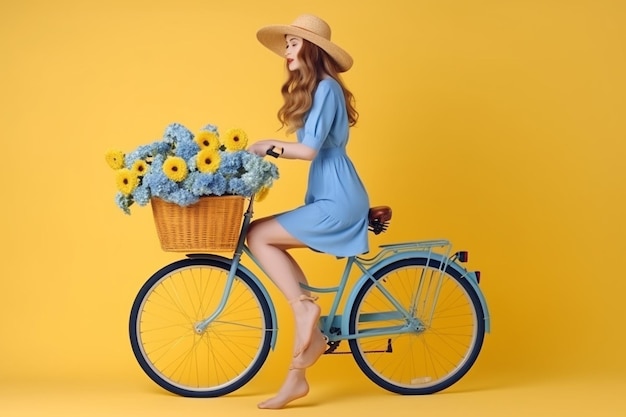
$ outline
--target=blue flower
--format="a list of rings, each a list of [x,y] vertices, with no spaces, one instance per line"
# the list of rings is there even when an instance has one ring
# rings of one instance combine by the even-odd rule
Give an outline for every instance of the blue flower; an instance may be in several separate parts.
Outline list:
[[[217,126],[210,124],[206,124],[201,130],[209,131],[215,133],[219,138],[219,135]]]
[[[244,196],[249,197],[253,194],[255,190],[245,180],[241,178],[231,178],[228,182],[227,192],[230,194],[240,195]]]
[[[243,161],[244,155],[248,154],[252,155],[247,152],[234,152],[224,151],[220,152],[221,162],[219,170],[223,175],[228,176],[233,176],[238,174],[240,169],[243,168]]]
[[[186,160],[187,166],[190,173],[193,173],[197,171],[197,154],[196,154]]]
[[[184,126],[178,123],[173,123],[168,125],[164,132],[163,139],[165,143],[171,144],[175,144],[182,141],[189,140],[193,140],[193,134]]]
[[[133,151],[125,156],[125,166],[128,168],[132,167],[135,161],[140,160],[145,160],[156,155],[160,154],[164,154],[170,152],[171,148],[169,144],[162,141],[156,141],[146,145],[142,145],[138,147]]]
[[[133,194],[134,195],[134,199],[140,206],[144,206],[148,204],[150,200],[151,196],[150,189],[144,180],[135,190]]]
[[[142,159],[146,159],[151,153],[151,147],[148,145],[140,146],[132,152],[125,156],[125,166],[128,168],[132,167],[135,161]]]
[[[256,190],[257,190],[263,187],[265,182],[267,181],[267,176],[261,176],[254,172],[248,172],[244,174],[243,174],[241,178],[252,188]]]
[[[174,154],[186,160],[195,159],[196,155],[200,149],[198,145],[192,140],[184,140],[178,142],[175,149]]]
[[[174,203],[181,206],[188,206],[198,201],[199,197],[195,195],[187,189],[181,188],[169,194],[164,200]]]
[[[271,165],[269,173],[272,179],[278,179],[279,177],[279,173],[278,168],[276,165],[272,164]]]
[[[247,183],[257,191],[262,187],[269,187],[273,184],[273,180],[278,178],[278,170],[275,165],[259,156],[246,152],[246,155],[243,159],[243,168],[244,174],[242,174],[240,178],[244,178]]]
[[[171,145],[163,141],[158,141],[149,146],[153,147],[152,148],[151,155],[154,156],[158,154],[165,154],[171,151]]]
[[[247,172],[256,172],[260,174],[269,171],[270,163],[261,157],[251,153],[247,153],[246,157],[243,160],[243,166]]]
[[[194,194],[198,196],[209,195],[222,195],[226,192],[227,186],[227,181],[224,176],[218,173],[205,173],[195,172],[190,177],[191,183],[189,187]]]
[[[126,214],[131,215],[129,207],[132,205],[132,198],[130,195],[126,195],[120,192],[117,192],[115,196],[115,201],[118,207],[120,207]]]

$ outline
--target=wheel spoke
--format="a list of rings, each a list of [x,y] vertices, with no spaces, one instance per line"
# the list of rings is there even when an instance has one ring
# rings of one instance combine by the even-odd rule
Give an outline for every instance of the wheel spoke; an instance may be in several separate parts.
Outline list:
[[[220,303],[228,277],[229,265],[208,259],[188,259],[173,264],[161,270],[148,280],[136,298],[131,314],[130,331],[134,354],[148,376],[165,389],[180,395],[204,397],[224,395],[242,386],[255,375],[266,358],[270,347],[270,334],[267,330],[273,322],[267,302],[257,285],[249,277],[236,275],[225,306],[220,315],[201,333],[196,332],[195,325],[213,313]]]
[[[366,336],[349,341],[353,356],[364,373],[378,385],[391,391],[404,394],[428,394],[447,388],[463,376],[473,364],[481,348],[484,335],[484,323],[479,320],[482,315],[481,307],[474,291],[467,282],[449,271],[444,272],[431,259],[428,267],[426,258],[404,259],[384,268],[376,274],[377,284],[369,280],[359,292],[350,315],[350,331],[357,333],[392,327],[407,328],[401,326],[424,324],[426,328],[414,327],[415,331],[389,336]],[[402,315],[392,314],[396,310],[387,296],[378,287],[382,286],[407,311],[413,314],[412,318],[403,319]],[[382,354],[390,340],[392,352]],[[380,320],[374,320],[375,313],[389,312],[379,315]],[[365,315],[367,319],[362,321],[358,318]]]

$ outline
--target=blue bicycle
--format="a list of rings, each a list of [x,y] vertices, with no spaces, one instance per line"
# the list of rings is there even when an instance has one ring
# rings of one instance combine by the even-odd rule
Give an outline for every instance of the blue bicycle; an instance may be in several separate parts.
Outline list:
[[[469,256],[465,251],[452,252],[450,242],[442,239],[382,245],[374,257],[355,256],[344,258],[345,267],[336,287],[307,287],[314,293],[335,293],[330,310],[320,317],[319,326],[328,341],[327,354],[340,353],[340,343],[346,341],[358,366],[371,381],[390,392],[407,395],[430,394],[448,388],[464,376],[476,361],[482,346],[485,333],[489,331],[489,315],[485,299],[479,287],[480,273],[463,267]],[[239,389],[255,376],[276,344],[278,327],[274,305],[259,277],[240,262],[243,253],[261,268],[244,241],[253,213],[253,197],[245,212],[237,245],[232,258],[207,253],[191,254],[158,270],[143,285],[133,303],[129,323],[130,340],[135,357],[146,374],[162,388],[178,395],[190,397],[213,397],[225,395]],[[369,229],[377,234],[386,230],[391,219],[391,208],[383,206],[369,209]],[[361,277],[349,279],[353,270]],[[344,301],[343,312],[339,310],[340,301]]]

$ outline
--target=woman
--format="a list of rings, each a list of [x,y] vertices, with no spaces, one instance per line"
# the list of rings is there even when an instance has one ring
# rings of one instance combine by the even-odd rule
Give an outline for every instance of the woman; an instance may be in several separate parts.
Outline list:
[[[330,41],[330,27],[320,18],[310,15],[301,15],[290,25],[276,25],[265,27],[258,31],[257,37],[262,44],[285,58],[289,77],[282,87],[284,102],[277,116],[288,133],[297,132],[297,142],[287,142],[273,139],[258,141],[247,149],[258,155],[270,155],[281,158],[311,161],[305,204],[293,210],[252,222],[247,237],[248,245],[270,277],[291,304],[296,324],[293,360],[285,381],[276,396],[259,404],[259,408],[281,408],[291,401],[306,395],[309,389],[304,370],[313,364],[324,352],[327,344],[317,326],[320,310],[308,292],[299,285],[307,282],[304,273],[287,250],[306,247],[338,256],[350,256],[368,252],[367,219],[369,203],[366,191],[352,163],[346,154],[350,126],[356,123],[358,115],[354,107],[352,94],[344,86],[339,74],[352,67],[352,59],[348,53]]]

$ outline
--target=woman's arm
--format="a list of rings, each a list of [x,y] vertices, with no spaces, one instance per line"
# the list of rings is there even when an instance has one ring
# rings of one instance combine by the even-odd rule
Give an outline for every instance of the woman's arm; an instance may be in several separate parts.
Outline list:
[[[300,143],[280,141],[281,140],[268,139],[270,140],[263,140],[256,142],[246,148],[250,152],[260,156],[265,156],[268,150],[274,147],[274,152],[278,153],[280,158],[290,159],[313,160],[317,154],[317,151],[310,147]]]

